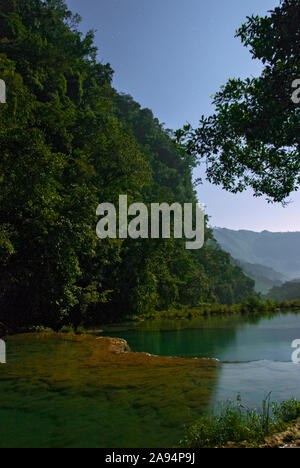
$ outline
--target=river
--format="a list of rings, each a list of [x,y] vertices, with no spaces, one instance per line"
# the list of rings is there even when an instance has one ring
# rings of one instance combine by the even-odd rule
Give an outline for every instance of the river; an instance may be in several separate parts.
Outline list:
[[[163,360],[132,355],[129,363],[125,356],[118,356],[111,360],[103,360],[95,352],[97,342],[93,336],[80,338],[34,335],[8,337],[7,342],[7,365],[0,365],[0,447],[160,447],[175,446],[184,432],[184,424],[189,424],[219,401],[236,398],[239,393],[248,406],[259,407],[263,398],[271,391],[273,400],[282,400],[294,397],[300,399],[300,366],[291,362],[292,341],[300,338],[300,316],[291,312],[271,318],[255,319],[239,317],[211,318],[188,321],[159,321],[120,325],[105,328],[104,336],[125,338],[134,352],[145,352],[159,356],[175,356],[187,358],[186,365],[184,360]],[[219,360],[218,364],[213,361],[192,358],[214,358]]]
[[[218,401],[224,401],[228,399],[235,399],[239,393],[245,402],[253,407],[259,407],[267,393],[272,392],[272,399],[280,401],[294,397],[300,400],[300,364],[296,365],[292,362],[291,355],[294,350],[291,346],[293,341],[300,338],[300,313],[284,313],[270,318],[254,319],[237,316],[232,317],[197,319],[190,321],[167,321],[148,322],[126,327],[122,326],[110,327],[104,333],[111,336],[119,336],[127,340],[134,351],[144,351],[157,355],[205,358],[216,358],[222,362],[214,394],[213,405]]]

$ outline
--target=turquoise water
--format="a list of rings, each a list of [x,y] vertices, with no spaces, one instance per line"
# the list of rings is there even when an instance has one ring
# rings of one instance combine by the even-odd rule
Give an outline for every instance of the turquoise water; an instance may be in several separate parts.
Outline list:
[[[121,328],[105,330],[105,334],[117,335],[127,340],[134,351],[146,351],[152,354],[202,358],[211,357],[221,360],[222,364],[214,392],[213,401],[233,399],[240,393],[244,401],[254,407],[258,407],[266,395],[271,391],[273,400],[283,400],[293,397],[300,399],[300,364],[296,365],[292,362],[291,357],[293,350],[291,344],[296,339],[300,339],[300,314],[288,313],[258,320],[240,317],[224,318],[197,319],[192,321],[172,322],[165,321],[140,324],[132,328]]]
[[[119,337],[127,340],[132,350],[144,352],[159,356],[177,356],[185,358],[217,358],[219,363],[197,359],[178,360],[148,357],[144,354],[106,355],[101,354],[101,342],[93,337],[65,337],[61,335],[30,335],[7,338],[7,365],[0,365],[0,447],[102,447],[106,448],[139,447],[172,447],[177,445],[184,432],[184,425],[194,421],[218,401],[235,398],[239,393],[249,406],[259,407],[263,398],[272,390],[272,400],[282,400],[294,397],[300,399],[300,365],[291,363],[292,341],[300,338],[300,315],[289,313],[268,319],[248,319],[241,317],[200,319],[189,321],[146,322],[134,326],[124,324],[106,329],[104,335]]]

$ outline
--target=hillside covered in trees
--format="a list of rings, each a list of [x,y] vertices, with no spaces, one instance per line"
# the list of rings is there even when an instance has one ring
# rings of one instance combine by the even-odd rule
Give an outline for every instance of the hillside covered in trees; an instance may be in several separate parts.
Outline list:
[[[272,300],[279,301],[291,301],[295,300],[300,299],[300,279],[292,281],[286,282],[282,285],[280,286],[274,287],[269,291],[268,298]]]
[[[80,18],[70,13],[62,0],[2,0],[0,10],[0,76],[7,84],[7,103],[0,107],[0,320],[13,327],[41,324],[54,327],[70,323],[75,324],[119,320],[130,315],[166,309],[173,305],[198,305],[204,302],[232,304],[252,295],[254,282],[245,276],[240,268],[231,265],[228,254],[208,243],[200,251],[186,251],[183,240],[98,239],[96,235],[96,209],[99,203],[110,202],[117,205],[119,194],[127,194],[130,202],[197,202],[192,182],[192,172],[195,161],[147,109],[143,109],[129,96],[119,94],[112,86],[113,71],[110,66],[99,63],[92,32],[82,36],[78,28]],[[206,240],[212,238],[212,232],[206,227]]]
[[[278,280],[282,283],[288,279],[293,279],[300,276],[300,257],[299,252],[300,232],[270,232],[268,231],[258,232],[243,230],[236,231],[224,228],[215,228],[213,233],[216,240],[224,250],[230,253],[232,257],[246,263],[268,267],[274,269],[273,273],[261,270],[262,275],[270,277],[270,279]]]

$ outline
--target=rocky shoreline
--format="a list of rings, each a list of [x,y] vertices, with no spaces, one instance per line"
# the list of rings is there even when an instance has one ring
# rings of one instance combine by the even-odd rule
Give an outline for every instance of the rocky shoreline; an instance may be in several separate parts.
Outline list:
[[[285,431],[281,433],[276,434],[266,439],[266,444],[261,447],[262,448],[300,448],[300,419],[293,424]]]
[[[273,436],[266,437],[265,443],[259,446],[254,446],[246,441],[241,443],[234,443],[230,442],[223,448],[230,449],[250,449],[254,448],[263,449],[289,449],[287,448],[296,449],[300,449],[300,419],[290,425],[285,431],[278,433],[271,435]]]

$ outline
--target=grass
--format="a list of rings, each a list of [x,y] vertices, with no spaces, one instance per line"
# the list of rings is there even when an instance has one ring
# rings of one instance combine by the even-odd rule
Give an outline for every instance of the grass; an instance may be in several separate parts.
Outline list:
[[[219,405],[216,413],[202,417],[195,423],[186,429],[186,433],[184,439],[180,442],[180,446],[186,448],[219,448],[224,447],[230,443],[239,444],[246,443],[254,447],[261,445],[265,442],[265,438],[279,432],[281,432],[288,428],[288,423],[295,421],[300,417],[300,402],[294,399],[289,400],[282,403],[270,403],[270,393],[263,402],[261,411],[252,410],[244,406],[239,396],[236,402],[228,401],[224,404]]]

